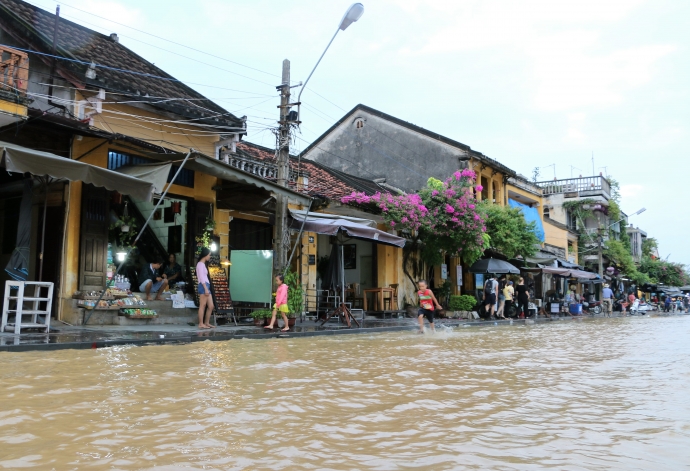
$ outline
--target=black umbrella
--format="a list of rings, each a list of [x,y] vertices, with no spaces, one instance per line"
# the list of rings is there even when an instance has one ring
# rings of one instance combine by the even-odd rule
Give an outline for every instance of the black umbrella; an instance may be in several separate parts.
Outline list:
[[[469,271],[472,273],[483,273],[506,274],[520,274],[520,270],[511,264],[505,261],[497,259],[490,258],[488,259],[482,259],[478,260],[470,267]]]
[[[15,280],[20,281],[27,281],[29,272],[32,212],[33,196],[32,187],[33,183],[32,179],[27,179],[24,184],[23,194],[19,209],[19,218],[17,231],[16,246],[5,269],[8,275]]]

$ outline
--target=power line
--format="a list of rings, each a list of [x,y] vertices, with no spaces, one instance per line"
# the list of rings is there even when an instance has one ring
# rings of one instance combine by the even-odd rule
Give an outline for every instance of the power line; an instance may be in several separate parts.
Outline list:
[[[280,77],[273,73],[267,72],[260,69],[249,66],[203,51],[184,44],[176,42],[130,26],[95,14],[71,5],[65,3],[61,1],[54,1],[54,3],[74,9],[95,17],[102,19],[147,35],[194,51],[243,67],[276,77]]]
[[[101,64],[97,64],[92,62],[88,62],[77,59],[68,58],[63,56],[54,55],[33,50],[5,44],[0,44],[0,47],[5,47],[25,52],[48,57],[80,64],[89,66],[92,64],[98,68],[139,76],[171,82],[176,82],[185,85],[189,84],[198,86],[242,92],[244,91],[193,82],[187,82],[171,77],[165,77],[147,73],[133,71],[131,70],[108,66]],[[244,92],[247,93],[255,93],[253,92]]]
[[[121,36],[157,49],[170,53],[201,64],[241,77],[269,86],[275,86],[273,84],[256,79],[252,77],[248,76],[205,62],[199,60],[161,47],[138,39],[127,35],[121,35]],[[101,28],[101,26],[92,23],[79,18],[71,17],[82,23],[88,24],[94,27]],[[70,16],[66,15],[62,15],[63,18],[69,18]]]

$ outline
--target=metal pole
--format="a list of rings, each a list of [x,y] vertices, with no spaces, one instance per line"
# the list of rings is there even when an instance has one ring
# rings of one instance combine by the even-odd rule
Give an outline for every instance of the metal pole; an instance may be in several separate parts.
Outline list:
[[[286,266],[283,272],[284,275],[287,271],[287,270],[290,265],[296,249],[299,244],[301,244],[301,238],[306,220],[309,214],[313,200],[310,200],[309,206],[302,222],[295,245],[292,250]]]
[[[172,185],[176,180],[182,169],[194,150],[190,150],[178,168],[172,179],[163,193],[147,219],[144,225],[139,232],[132,245],[125,256],[125,261],[127,260],[131,252],[144,232],[153,216],[161,203],[165,200],[164,199]],[[106,285],[91,311],[85,319],[82,325],[86,325],[92,314],[96,309],[106,292],[107,288],[107,280]],[[118,267],[113,277],[117,276],[124,265],[124,260]]]
[[[345,280],[344,257],[344,246],[341,242],[340,246],[341,266],[341,302],[344,307],[345,301]]]
[[[49,177],[46,176],[46,180],[43,180],[45,193],[44,202],[42,226],[41,247],[39,257],[39,274],[38,281],[42,281],[43,267],[44,256],[45,236],[46,221],[47,205],[48,193]]]

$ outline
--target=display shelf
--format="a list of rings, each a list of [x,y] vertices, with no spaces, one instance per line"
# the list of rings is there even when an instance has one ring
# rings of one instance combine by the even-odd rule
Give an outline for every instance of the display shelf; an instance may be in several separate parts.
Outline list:
[[[211,293],[214,304],[214,316],[228,318],[231,314],[236,325],[237,324],[234,313],[231,295],[229,289],[228,279],[225,270],[219,266],[209,265],[209,279],[211,286]],[[198,280],[196,274],[196,269],[190,269],[194,285],[195,303],[199,306]]]

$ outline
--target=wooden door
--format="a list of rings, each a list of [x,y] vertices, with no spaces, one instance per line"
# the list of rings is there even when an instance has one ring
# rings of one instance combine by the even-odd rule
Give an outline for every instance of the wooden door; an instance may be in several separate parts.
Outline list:
[[[79,276],[79,289],[83,291],[104,289],[107,278],[107,259],[109,212],[109,192],[104,188],[98,188],[91,185],[83,184],[82,189],[81,230],[80,265]]]

